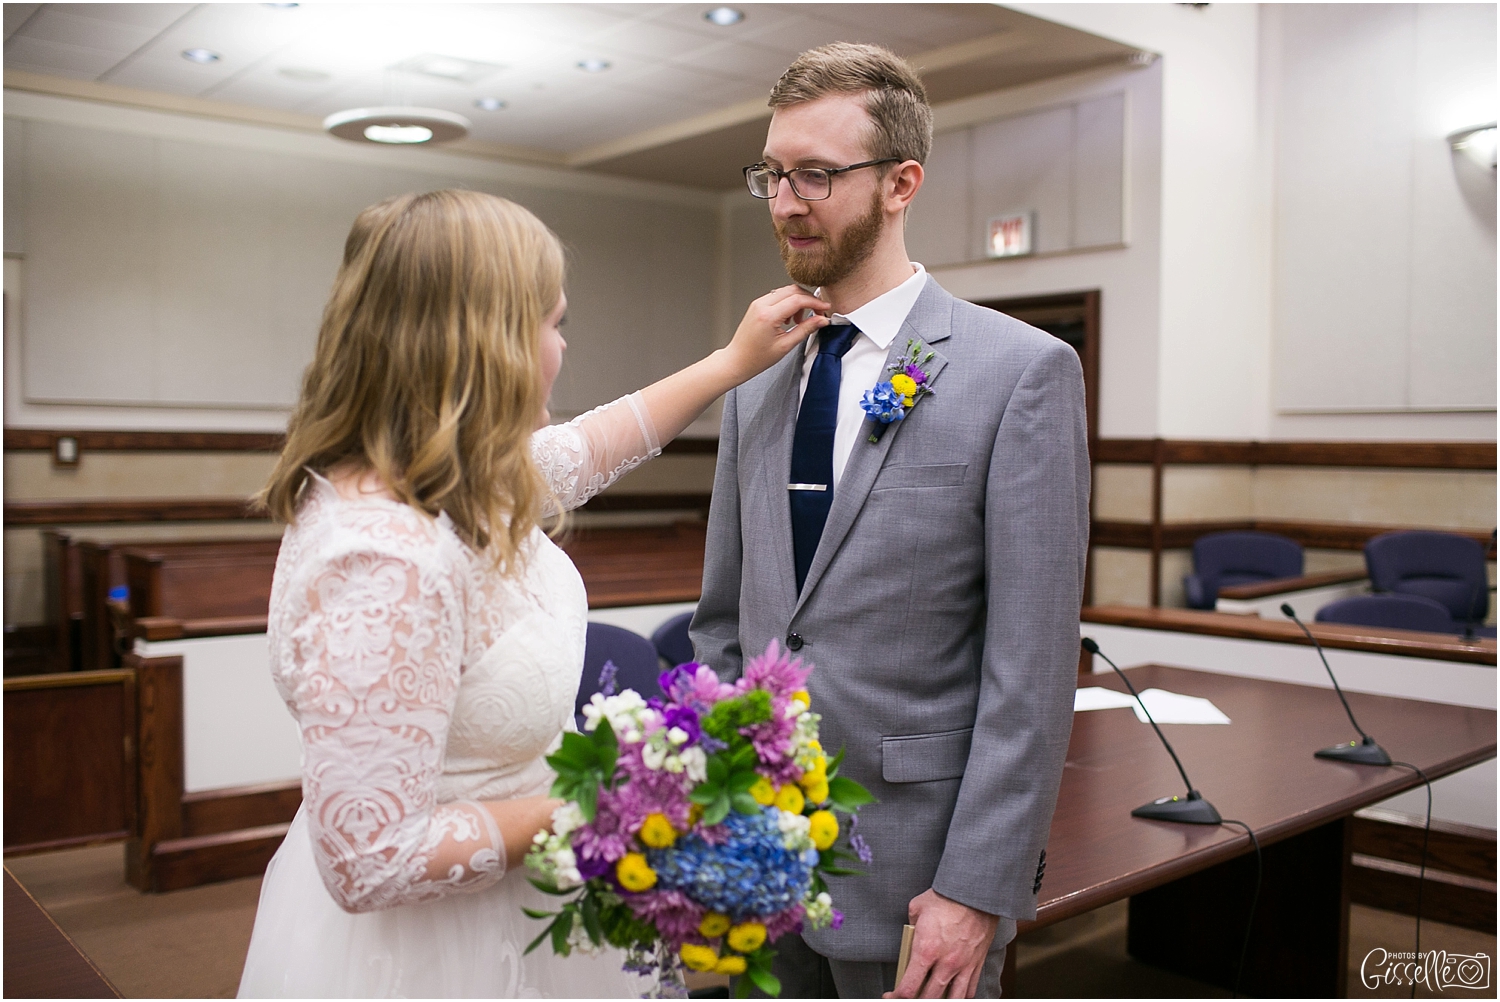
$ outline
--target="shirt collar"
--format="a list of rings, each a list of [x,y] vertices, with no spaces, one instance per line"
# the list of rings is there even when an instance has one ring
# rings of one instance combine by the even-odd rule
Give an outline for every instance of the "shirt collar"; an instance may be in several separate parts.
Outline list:
[[[883,350],[888,350],[923,289],[926,279],[925,268],[920,263],[911,262],[915,273],[904,282],[846,315],[831,314],[832,323],[852,323],[867,337]],[[805,355],[817,352],[818,337],[808,338]]]

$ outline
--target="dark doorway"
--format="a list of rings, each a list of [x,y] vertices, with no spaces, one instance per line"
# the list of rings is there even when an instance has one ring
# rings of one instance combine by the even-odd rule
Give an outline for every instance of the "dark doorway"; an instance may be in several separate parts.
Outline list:
[[[1091,453],[1098,436],[1098,404],[1100,319],[1100,290],[1086,291],[1014,298],[977,301],[978,305],[999,311],[1045,331],[1068,343],[1079,355],[1083,370],[1086,394],[1087,432]]]

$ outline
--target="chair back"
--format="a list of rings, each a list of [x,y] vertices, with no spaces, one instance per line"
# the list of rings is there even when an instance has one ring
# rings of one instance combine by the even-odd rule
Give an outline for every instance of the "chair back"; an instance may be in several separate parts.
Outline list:
[[[689,635],[689,628],[693,616],[693,612],[684,612],[667,620],[659,626],[653,634],[651,640],[661,657],[673,666],[693,661],[695,654]]]
[[[1193,543],[1194,573],[1184,580],[1189,607],[1210,609],[1214,607],[1219,589],[1223,587],[1302,576],[1303,572],[1303,551],[1301,545],[1284,536],[1258,531],[1231,531],[1205,534]]]
[[[1354,596],[1333,602],[1318,609],[1314,618],[1320,622],[1439,633],[1457,633],[1462,631],[1462,626],[1454,621],[1445,607],[1437,602],[1419,595],[1383,594]]]
[[[1484,548],[1472,539],[1452,533],[1433,531],[1399,531],[1376,536],[1367,543],[1364,552],[1372,587],[1377,591],[1424,597],[1444,606],[1452,618],[1460,623],[1483,621],[1490,610]]]
[[[582,708],[600,688],[599,677],[606,661],[613,662],[617,669],[614,692],[632,688],[645,698],[661,695],[658,679],[661,671],[657,650],[649,640],[627,629],[603,623],[588,622],[585,655],[579,690],[575,703],[575,713],[581,715]]]

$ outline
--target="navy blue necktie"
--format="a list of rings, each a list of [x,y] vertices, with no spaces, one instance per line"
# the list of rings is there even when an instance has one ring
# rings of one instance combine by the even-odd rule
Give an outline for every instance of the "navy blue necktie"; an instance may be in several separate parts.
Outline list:
[[[834,491],[833,452],[843,357],[861,332],[851,323],[825,326],[819,335],[819,350],[814,360],[798,414],[794,435],[790,472],[789,494],[797,591],[801,591],[818,545],[831,505]]]

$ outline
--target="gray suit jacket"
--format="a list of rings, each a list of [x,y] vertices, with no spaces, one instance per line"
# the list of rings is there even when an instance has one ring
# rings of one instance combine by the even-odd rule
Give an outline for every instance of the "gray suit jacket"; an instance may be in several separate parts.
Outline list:
[[[798,654],[815,665],[808,687],[826,750],[847,749],[843,772],[867,786],[880,802],[863,809],[858,830],[875,853],[866,875],[830,881],[845,926],[806,935],[825,956],[852,961],[895,961],[910,899],[928,889],[985,912],[1022,920],[1034,917],[1038,861],[1049,830],[1071,728],[1090,484],[1081,365],[1068,344],[1012,318],[956,299],[929,278],[890,351],[893,359],[916,337],[938,352],[928,367],[934,390],[872,445],[863,433],[836,488],[830,513],[801,595],[796,592],[787,488],[802,357],[800,350],[727,395],[709,523],[703,595],[690,630],[697,656],[727,680],[739,676],[743,660],[796,633],[804,643]]]

